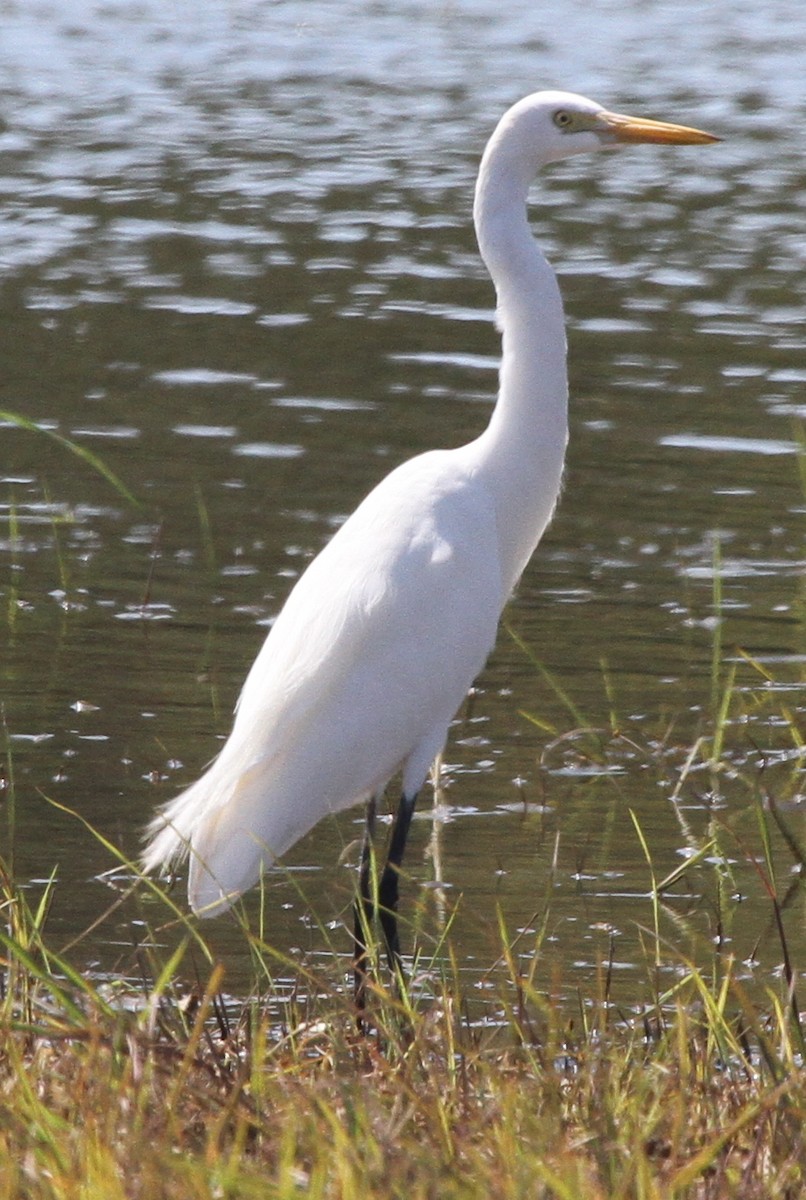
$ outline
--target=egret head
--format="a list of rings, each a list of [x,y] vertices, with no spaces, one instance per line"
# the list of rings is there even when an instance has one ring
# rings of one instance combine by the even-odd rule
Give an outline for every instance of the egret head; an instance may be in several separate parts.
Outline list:
[[[690,127],[610,112],[595,102],[573,93],[554,91],[541,91],[528,96],[512,107],[501,122],[509,127],[509,140],[519,143],[521,153],[526,152],[536,166],[580,153],[632,143],[701,144],[719,141],[714,135]]]

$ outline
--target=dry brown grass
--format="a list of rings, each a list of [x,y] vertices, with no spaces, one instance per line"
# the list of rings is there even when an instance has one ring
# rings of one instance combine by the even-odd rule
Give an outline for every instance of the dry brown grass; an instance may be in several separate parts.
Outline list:
[[[691,1198],[796,1199],[806,1191],[806,1085],[797,1020],[786,996],[769,995],[764,1012],[751,1003],[737,979],[724,977],[717,993],[693,967],[667,999],[628,1020],[615,1019],[611,1006],[593,1004],[584,1035],[523,978],[502,978],[500,999],[509,1016],[492,1031],[466,1021],[455,981],[445,978],[440,994],[416,1005],[376,985],[372,997],[373,1031],[360,1037],[336,962],[332,978],[308,978],[306,992],[317,1000],[249,1001],[223,1009],[220,969],[212,968],[204,991],[178,996],[172,981],[181,970],[180,955],[163,966],[162,978],[143,992],[121,987],[113,999],[47,950],[35,915],[7,883],[5,909],[11,932],[4,936],[5,983],[0,1024],[0,1200],[111,1200],[243,1197],[426,1197]]]

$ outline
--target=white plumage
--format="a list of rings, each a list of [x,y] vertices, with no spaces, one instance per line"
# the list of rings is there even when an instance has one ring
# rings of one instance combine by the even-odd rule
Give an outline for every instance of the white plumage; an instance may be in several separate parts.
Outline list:
[[[568,93],[542,92],[523,99],[503,116],[485,151],[479,173],[474,214],[480,249],[496,287],[503,342],[499,397],[488,426],[478,439],[458,449],[429,451],[392,471],[364,500],[296,583],[246,679],[229,739],[207,773],[156,815],[143,861],[146,871],[190,856],[189,899],[194,911],[215,916],[323,817],[375,797],[399,771],[407,817],[433,760],[443,747],[450,722],[493,646],[499,614],[551,517],[560,489],[567,432],[567,387],[562,304],[554,275],[531,236],[525,211],[529,186],[540,165],[572,154],[629,141],[702,142],[717,140],[696,130],[610,114],[589,100]]]

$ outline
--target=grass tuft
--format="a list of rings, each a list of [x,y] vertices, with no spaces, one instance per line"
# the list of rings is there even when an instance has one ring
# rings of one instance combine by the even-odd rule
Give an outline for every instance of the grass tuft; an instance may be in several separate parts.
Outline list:
[[[501,949],[482,1002],[464,994],[454,949],[447,934],[432,962],[416,962],[410,987],[401,994],[378,975],[371,988],[372,1029],[365,1037],[357,1033],[344,959],[336,955],[296,969],[294,987],[287,988],[289,963],[241,919],[254,964],[255,995],[235,1001],[225,995],[223,972],[195,926],[162,958],[159,933],[148,937],[140,982],[95,980],[47,945],[47,895],[33,908],[6,871],[2,878],[5,931],[0,936],[0,1200],[73,1198],[356,1197],[703,1198],[795,1200],[806,1188],[806,1087],[798,1013],[788,979],[753,1000],[729,963],[715,978],[682,957],[658,932],[661,889],[653,887],[647,1000],[625,1014],[610,1002],[605,964],[599,994],[583,998],[577,1019],[540,978],[540,933],[530,946],[499,922]],[[657,991],[657,959],[675,966],[675,983],[664,994]],[[176,924],[176,909],[162,896],[167,922]],[[149,909],[161,890],[152,883]]]

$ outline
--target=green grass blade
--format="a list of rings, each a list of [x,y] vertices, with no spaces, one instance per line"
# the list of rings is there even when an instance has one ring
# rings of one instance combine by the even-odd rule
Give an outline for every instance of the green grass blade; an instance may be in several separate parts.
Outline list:
[[[141,508],[142,504],[101,458],[80,444],[52,430],[46,428],[20,414],[7,410],[0,410],[0,419],[19,428],[48,437],[77,457],[106,479],[118,494],[134,507]]]

